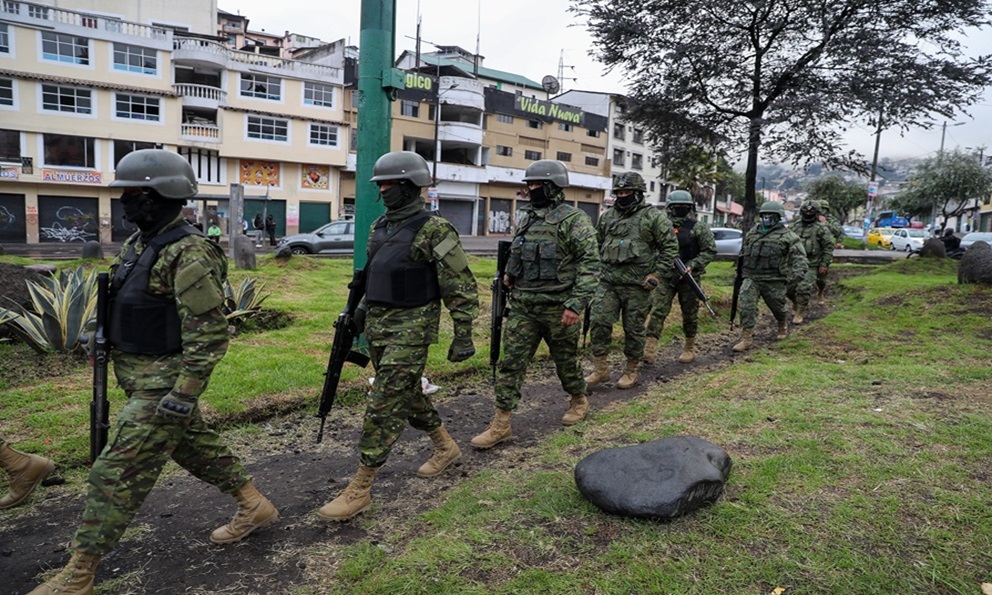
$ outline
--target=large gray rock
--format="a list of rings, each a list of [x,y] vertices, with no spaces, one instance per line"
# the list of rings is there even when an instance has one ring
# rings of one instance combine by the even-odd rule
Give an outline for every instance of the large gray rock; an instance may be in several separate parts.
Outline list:
[[[939,240],[939,239],[931,237],[925,241],[919,253],[920,257],[937,257],[942,258],[946,257],[946,249],[944,243]]]
[[[102,246],[99,241],[91,240],[84,242],[82,249],[82,259],[104,259],[104,254]]]
[[[251,238],[247,235],[239,234],[234,236],[234,257],[235,267],[239,269],[255,270],[257,266],[256,263],[255,246]]]
[[[722,493],[732,466],[731,458],[723,449],[701,438],[690,436],[677,436],[628,447],[606,449],[589,455],[577,464],[574,474],[579,491],[596,506],[609,513],[640,518],[671,519],[685,514],[716,501]]]
[[[977,241],[967,249],[961,259],[958,269],[958,284],[964,284],[974,283],[992,285],[992,246],[983,241]]]

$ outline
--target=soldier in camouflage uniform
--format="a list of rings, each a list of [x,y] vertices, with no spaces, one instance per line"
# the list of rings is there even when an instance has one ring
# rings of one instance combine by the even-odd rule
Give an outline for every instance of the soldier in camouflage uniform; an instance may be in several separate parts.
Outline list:
[[[821,199],[817,205],[820,213],[819,221],[826,224],[832,234],[835,248],[842,248],[844,235],[843,228],[837,218],[831,215],[829,202]],[[823,304],[825,292],[827,271],[824,271],[822,275],[818,275],[816,282],[818,303]]]
[[[9,476],[9,493],[0,498],[0,510],[16,506],[25,500],[30,494],[55,468],[54,462],[38,455],[19,452],[8,445],[2,436],[0,439],[0,468]]]
[[[608,354],[612,338],[613,325],[622,317],[626,363],[622,376],[616,384],[616,388],[625,389],[635,386],[638,376],[638,367],[645,351],[645,322],[650,311],[652,290],[659,286],[659,279],[673,268],[678,246],[671,224],[663,212],[644,202],[645,182],[637,172],[620,173],[614,180],[613,191],[616,198],[614,204],[602,215],[596,228],[600,251],[600,281],[591,308],[590,324],[591,348],[594,359],[594,369],[585,379],[589,386],[609,381]]]
[[[788,297],[793,303],[793,324],[799,324],[804,321],[804,317],[814,286],[819,284],[821,280],[825,283],[828,267],[832,259],[834,247],[833,236],[826,224],[818,221],[819,211],[814,201],[807,201],[801,206],[798,225],[793,226],[792,230],[801,238],[807,258],[808,267],[803,281],[794,287],[790,287]]]
[[[563,388],[571,396],[569,408],[562,419],[563,425],[573,425],[583,420],[588,412],[587,386],[582,375],[578,357],[578,341],[581,331],[580,316],[595,292],[598,266],[596,232],[588,216],[580,210],[566,203],[563,189],[569,185],[568,172],[562,163],[552,160],[539,160],[530,165],[525,172],[524,181],[529,187],[530,203],[519,208],[523,214],[516,229],[503,282],[511,291],[511,305],[504,329],[503,356],[495,389],[496,405],[493,420],[487,429],[470,442],[476,448],[487,449],[511,437],[510,417],[521,397],[520,391],[527,369],[542,339],[547,344]]]
[[[121,201],[126,218],[140,229],[127,240],[111,267],[112,283],[108,327],[116,377],[127,396],[107,445],[90,470],[88,496],[82,522],[73,539],[73,556],[66,568],[31,594],[91,594],[96,566],[102,556],[113,550],[170,458],[195,476],[234,496],[239,508],[231,522],[213,531],[209,539],[217,544],[237,542],[255,530],[276,522],[280,516],[273,505],[256,490],[243,464],[201,417],[197,401],[206,388],[213,369],[226,353],[229,341],[228,323],[222,311],[227,262],[221,249],[182,219],[181,206],[198,192],[191,164],[175,153],[158,149],[132,151],[118,163],[115,181],[109,186],[123,189]]]
[[[665,320],[670,311],[674,297],[678,297],[682,314],[682,325],[685,341],[683,351],[677,360],[682,363],[691,363],[695,358],[695,338],[698,332],[699,299],[689,284],[675,267],[664,270],[661,285],[653,292],[651,314],[646,330],[647,338],[644,361],[652,364]],[[716,257],[716,246],[713,234],[708,226],[700,223],[694,218],[695,202],[690,193],[684,190],[675,190],[668,196],[666,210],[673,224],[677,239],[679,256],[690,274],[699,282],[708,264]]]
[[[778,323],[776,339],[785,339],[788,335],[787,290],[798,285],[804,278],[808,266],[802,242],[798,236],[787,229],[784,222],[785,214],[783,206],[778,202],[768,201],[763,204],[759,211],[760,219],[747,234],[741,251],[739,266],[743,266],[742,275],[743,281],[740,293],[740,321],[742,329],[741,340],[732,347],[735,352],[743,352],[752,346],[752,333],[757,320],[759,297],[763,299]]]
[[[366,294],[355,315],[357,330],[366,334],[376,374],[365,415],[359,447],[361,463],[355,477],[337,498],[320,508],[317,515],[326,520],[343,522],[371,506],[371,484],[406,424],[429,434],[434,446],[433,455],[416,471],[419,477],[435,477],[461,457],[461,450],[448,434],[429,396],[423,393],[421,380],[431,343],[437,343],[442,300],[452,316],[455,336],[448,352],[448,361],[461,362],[475,354],[471,326],[479,311],[477,284],[455,228],[445,219],[425,209],[421,189],[432,184],[429,169],[423,158],[414,152],[400,151],[385,154],[376,161],[371,181],[377,184],[387,212],[373,224],[367,245]]]

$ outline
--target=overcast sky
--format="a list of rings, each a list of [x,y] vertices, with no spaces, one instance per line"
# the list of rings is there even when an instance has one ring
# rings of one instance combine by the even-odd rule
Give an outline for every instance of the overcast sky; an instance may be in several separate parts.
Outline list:
[[[487,67],[517,73],[539,82],[547,74],[559,76],[559,60],[563,57],[565,80],[560,81],[564,90],[576,89],[625,93],[622,72],[605,73],[605,68],[587,55],[592,42],[583,24],[568,12],[569,0],[405,0],[396,0],[396,51],[414,50],[418,7],[421,15],[421,36],[423,40],[444,45],[457,45],[474,52],[478,33],[480,51]],[[344,38],[354,45],[359,42],[361,0],[295,0],[288,2],[269,0],[219,0],[219,8],[248,17],[250,29],[278,33],[289,31],[330,41]],[[970,108],[973,120],[963,116],[948,123],[944,149],[986,147],[985,155],[992,154],[992,94],[991,90],[981,103]],[[880,157],[924,157],[936,154],[941,145],[941,125],[932,129],[913,131],[902,136],[895,130],[883,132],[880,145]],[[873,132],[862,128],[849,135],[850,146],[870,159],[874,146]],[[972,35],[972,46],[984,45],[981,51],[992,52],[992,34]],[[432,51],[432,47],[424,42],[422,51]]]

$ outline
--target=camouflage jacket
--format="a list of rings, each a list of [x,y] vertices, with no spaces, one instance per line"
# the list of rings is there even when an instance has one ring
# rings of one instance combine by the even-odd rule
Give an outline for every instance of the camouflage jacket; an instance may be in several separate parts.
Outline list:
[[[199,235],[189,235],[163,247],[149,274],[149,291],[175,299],[181,323],[182,353],[162,355],[146,355],[113,351],[115,373],[120,385],[125,391],[166,389],[196,398],[203,392],[214,367],[225,356],[229,341],[228,323],[222,309],[224,298],[223,284],[227,276],[227,260],[221,248],[215,243]],[[138,232],[127,240],[111,266],[111,277],[132,244],[139,255],[145,248]],[[193,306],[183,296],[190,296],[191,285],[183,281],[192,271],[198,276],[199,293],[195,299],[209,303]],[[160,234],[186,222],[179,217],[163,229]],[[215,302],[215,306],[195,315],[194,311],[201,311]]]
[[[687,260],[683,259],[686,266],[691,268],[693,277],[698,278],[705,273],[705,268],[712,262],[716,255],[717,249],[712,231],[708,225],[697,220],[691,229],[690,236],[698,252],[694,258]],[[666,278],[673,280],[679,276],[678,271],[673,266],[665,272]],[[677,238],[679,227],[685,222],[681,220],[673,220],[672,224]]]
[[[468,265],[468,259],[463,249],[457,232],[451,223],[439,216],[432,216],[414,236],[410,249],[410,258],[417,262],[432,263],[436,271],[440,291],[441,301],[433,301],[419,307],[401,308],[362,304],[367,310],[365,331],[366,337],[372,344],[425,345],[437,342],[442,300],[449,312],[456,327],[471,326],[479,311],[477,282]],[[387,232],[400,221],[387,224]],[[369,234],[369,244],[374,233],[374,224]]]
[[[833,237],[834,244],[842,243],[844,236],[843,228],[837,219],[831,215],[827,215],[826,218],[826,224]]]
[[[781,223],[765,233],[761,231],[761,224],[757,222],[746,236],[741,253],[742,277],[761,281],[786,281],[792,283],[803,279],[808,269],[808,264],[802,240]]]
[[[810,268],[827,267],[831,264],[834,248],[834,240],[833,235],[827,225],[817,221],[808,224],[801,222],[793,231],[801,238]]]
[[[671,223],[665,214],[651,205],[642,204],[627,213],[612,206],[602,215],[596,228],[601,266],[600,282],[612,285],[642,285],[648,273],[661,277],[674,269],[674,262],[678,252],[678,243]]]
[[[510,258],[507,264],[507,273],[513,282],[512,299],[523,304],[548,305],[558,304],[577,313],[583,312],[595,291],[599,267],[596,232],[587,214],[572,206],[558,201],[553,207],[536,209],[528,204],[520,207],[521,215],[511,246]]]

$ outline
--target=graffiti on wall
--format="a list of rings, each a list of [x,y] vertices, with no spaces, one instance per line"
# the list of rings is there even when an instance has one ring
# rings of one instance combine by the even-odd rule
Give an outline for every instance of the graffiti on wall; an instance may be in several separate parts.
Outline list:
[[[39,196],[39,238],[41,242],[57,242],[61,243],[76,242],[83,242],[98,238],[97,200],[93,198],[81,198],[69,197]]]

